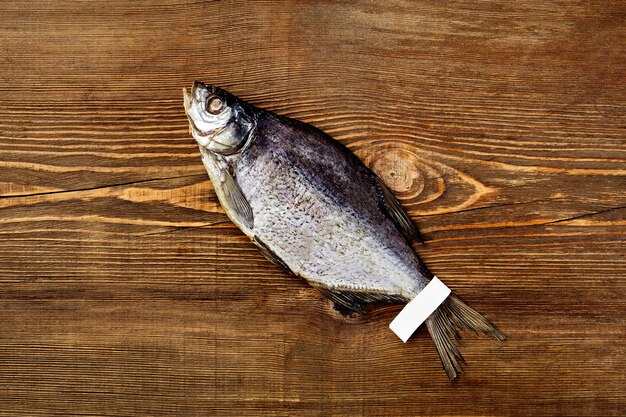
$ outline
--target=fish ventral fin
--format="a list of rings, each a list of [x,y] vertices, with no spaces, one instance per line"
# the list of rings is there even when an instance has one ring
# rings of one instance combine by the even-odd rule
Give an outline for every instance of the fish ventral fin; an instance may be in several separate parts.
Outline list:
[[[293,274],[292,270],[290,269],[288,265],[269,248],[257,235],[251,240],[257,247],[260,251],[268,260],[284,270],[289,274]]]
[[[397,228],[408,242],[415,240],[424,243],[423,237],[420,233],[415,224],[406,212],[395,196],[378,176],[375,176],[384,198],[384,209],[388,216],[393,222]]]
[[[323,295],[334,303],[337,310],[345,315],[352,313],[366,314],[365,304],[382,303],[391,303],[406,302],[406,299],[400,296],[389,295],[380,293],[371,293],[347,290],[335,290],[324,286],[311,283],[311,285],[319,291]]]
[[[254,225],[254,220],[252,208],[235,180],[228,170],[222,170],[223,178],[222,182],[224,198],[226,199],[229,206],[233,209],[234,213],[241,222],[250,229],[252,229]]]
[[[505,335],[493,324],[479,313],[459,299],[456,295],[451,294],[426,321],[426,325],[436,347],[446,374],[450,380],[456,378],[458,374],[462,372],[462,366],[465,362],[456,342],[460,337],[458,329],[468,329],[477,334],[482,334],[501,341],[506,339]]]

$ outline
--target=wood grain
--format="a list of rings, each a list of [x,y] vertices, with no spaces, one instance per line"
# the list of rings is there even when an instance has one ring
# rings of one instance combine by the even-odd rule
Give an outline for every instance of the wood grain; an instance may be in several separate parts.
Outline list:
[[[0,8],[0,415],[165,415],[170,416],[231,415],[626,415],[626,244],[626,8],[623,2],[468,1],[292,2],[108,1],[104,3],[4,0]],[[226,218],[214,195],[183,115],[181,89],[197,78],[223,86],[258,105],[312,123],[345,143],[382,177],[401,198],[428,241],[416,249],[432,271],[509,335],[503,344],[469,335],[461,343],[468,365],[462,378],[448,383],[428,334],[423,329],[404,346],[386,327],[400,307],[382,307],[366,317],[347,319],[338,314],[316,291],[270,264]]]

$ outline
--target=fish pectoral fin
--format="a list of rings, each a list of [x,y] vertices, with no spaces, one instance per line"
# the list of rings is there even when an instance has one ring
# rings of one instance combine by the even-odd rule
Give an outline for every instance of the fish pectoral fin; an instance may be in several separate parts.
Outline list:
[[[293,275],[293,273],[287,264],[279,257],[261,240],[256,235],[252,240],[252,241],[266,258],[270,261],[276,265],[280,267],[288,273]]]
[[[250,229],[252,229],[254,225],[254,218],[252,208],[241,190],[241,189],[232,176],[227,170],[222,170],[223,178],[222,182],[224,198],[227,200],[227,204],[231,207],[240,221],[246,225]]]
[[[415,240],[424,243],[423,237],[412,220],[408,215],[393,193],[389,189],[379,177],[376,177],[383,194],[384,200],[384,208],[389,218],[393,221],[397,228],[402,234],[408,242]]]
[[[382,303],[388,303],[407,302],[404,298],[400,296],[389,295],[380,293],[371,293],[349,290],[338,289],[338,290],[328,288],[324,286],[311,283],[312,286],[334,303],[336,308],[341,312],[364,314],[366,313],[365,306],[367,304]]]

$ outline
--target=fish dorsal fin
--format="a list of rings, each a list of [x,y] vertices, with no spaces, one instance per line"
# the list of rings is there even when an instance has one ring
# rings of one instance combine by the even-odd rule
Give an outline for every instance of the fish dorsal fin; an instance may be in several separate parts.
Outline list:
[[[378,184],[382,191],[384,199],[384,208],[389,217],[394,223],[406,240],[410,242],[416,240],[423,243],[424,239],[423,238],[413,221],[408,215],[395,196],[378,176],[376,177]]]
[[[351,290],[337,289],[332,289],[322,285],[318,285],[310,282],[310,284],[326,297],[332,301],[340,312],[348,314],[354,312],[360,314],[366,314],[365,304],[382,303],[389,303],[406,302],[406,300],[400,296],[389,295],[380,293],[368,293]]]
[[[253,242],[268,260],[280,267],[290,274],[294,274],[284,261],[273,252],[257,235],[252,240]]]
[[[226,169],[223,173],[222,185],[223,185],[224,196],[240,220],[250,229],[252,229],[254,225],[254,218],[252,209],[249,203],[243,194],[243,193],[233,177]]]

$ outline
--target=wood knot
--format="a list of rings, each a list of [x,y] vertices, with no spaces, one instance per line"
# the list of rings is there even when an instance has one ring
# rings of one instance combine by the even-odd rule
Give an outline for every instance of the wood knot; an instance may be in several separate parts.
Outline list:
[[[456,211],[473,205],[476,201],[494,190],[484,185],[471,176],[448,164],[437,160],[439,155],[431,153],[427,156],[418,154],[420,150],[405,143],[399,142],[390,146],[387,142],[378,148],[383,143],[375,143],[374,147],[369,147],[366,152],[356,151],[364,162],[368,166],[379,176],[410,211],[412,205],[418,214],[436,214]]]
[[[423,190],[425,181],[423,176],[420,172],[420,163],[411,153],[400,150],[393,150],[387,153],[375,155],[373,159],[369,162],[371,169],[378,174],[381,178],[394,192],[405,195],[419,195]]]

